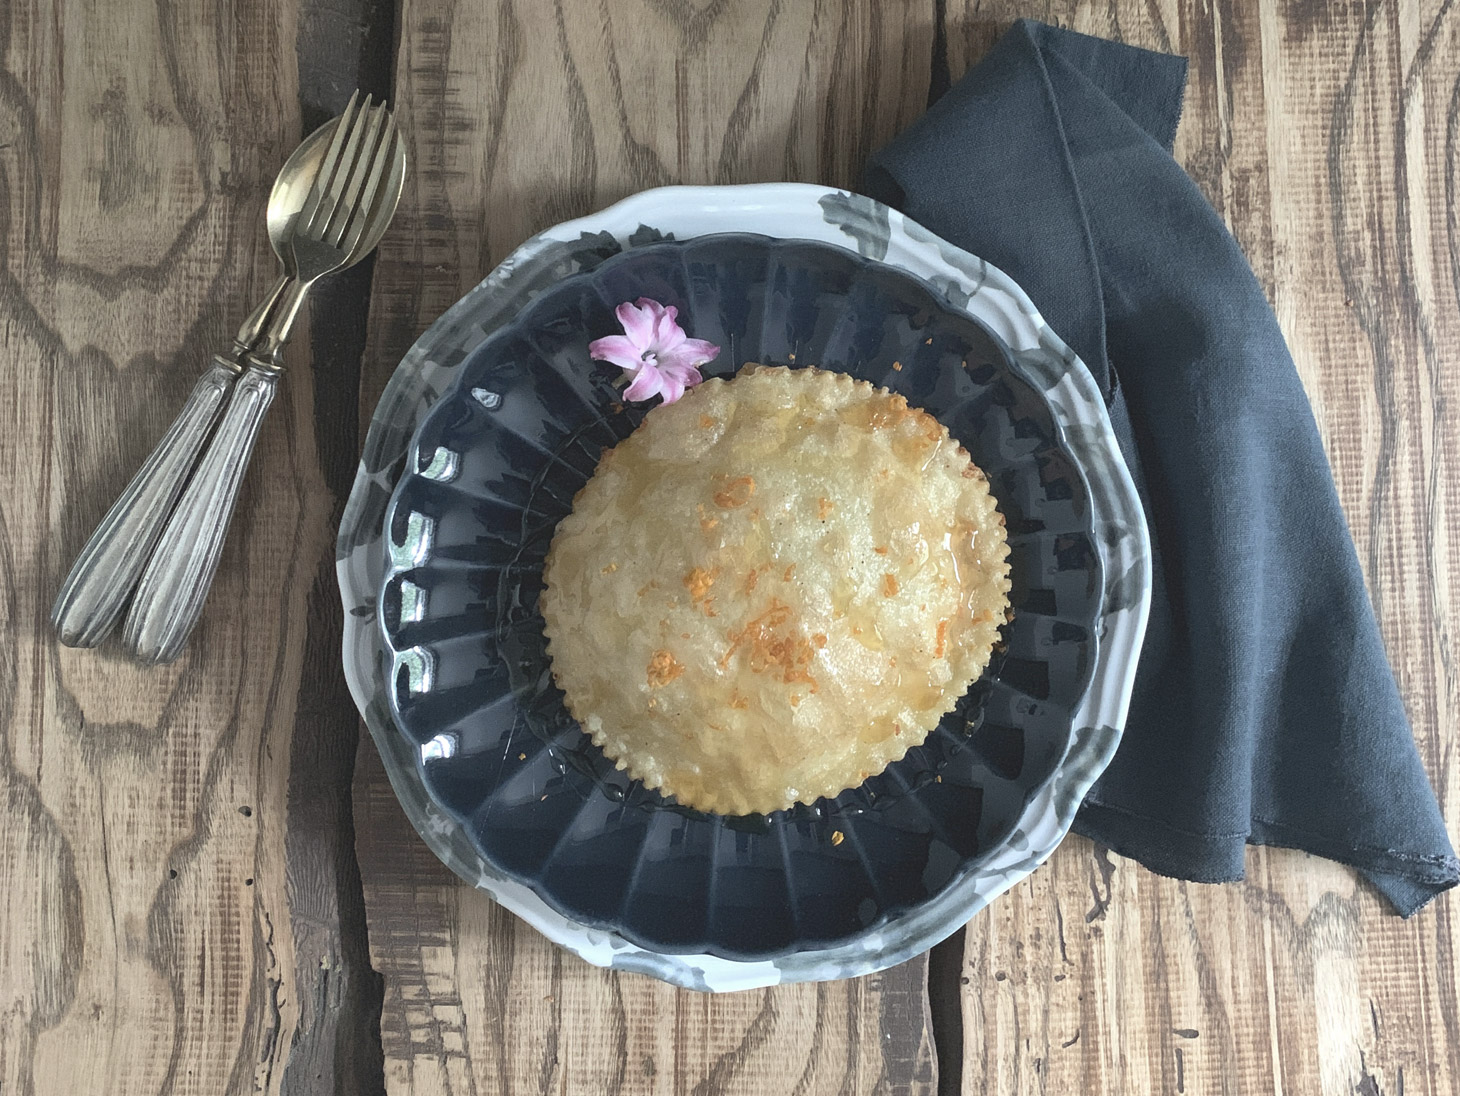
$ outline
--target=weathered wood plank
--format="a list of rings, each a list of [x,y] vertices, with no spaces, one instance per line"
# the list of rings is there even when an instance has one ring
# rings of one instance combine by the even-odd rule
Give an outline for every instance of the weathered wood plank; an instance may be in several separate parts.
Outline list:
[[[1454,204],[1460,13],[1440,0],[1337,4],[1054,1],[1046,4],[949,3],[949,68],[955,79],[1015,16],[1031,15],[1087,32],[1190,55],[1192,75],[1176,153],[1233,230],[1270,296],[1310,393],[1420,747],[1454,832],[1460,791],[1451,745],[1460,710],[1453,637],[1460,572],[1450,560],[1460,527],[1460,437],[1452,412],[1460,384],[1451,364],[1460,352],[1460,287]],[[1047,865],[968,927],[964,972],[965,1092],[1449,1092],[1460,1086],[1453,898],[1407,922],[1398,921],[1349,870],[1285,850],[1251,850],[1247,883],[1214,887],[1164,880],[1081,839],[1070,839]]]
[[[332,552],[320,558],[310,587],[300,695],[291,742],[285,859],[297,977],[301,989],[300,1026],[309,1035],[292,1046],[281,1092],[365,1095],[383,1092],[383,1064],[378,1035],[381,986],[369,958],[363,897],[355,858],[351,782],[360,729],[340,660],[341,610]],[[326,527],[335,532],[357,468],[360,436],[356,417],[348,412],[358,396],[373,260],[321,281],[310,295],[309,353],[311,378],[320,396],[312,423],[321,474],[332,499]],[[394,7],[384,0],[301,0],[296,41],[303,134],[342,112],[354,88],[385,98],[392,76]]]
[[[46,620],[51,599],[83,540],[163,431],[212,351],[223,346],[277,269],[262,228],[271,177],[302,133],[296,47],[317,73],[317,48],[294,0],[50,5],[23,1],[0,6],[0,415],[0,972],[0,1092],[171,1093],[368,1091],[380,1087],[378,1050],[371,1084],[368,966],[346,799],[357,729],[339,671],[332,522],[357,456],[355,421],[328,414],[341,392],[324,391],[318,416],[308,338],[297,339],[201,627],[180,663],[158,671],[131,666],[115,647],[77,652],[59,647]],[[336,44],[328,72],[351,81],[359,66]],[[353,407],[356,380],[345,377],[344,403]]]
[[[416,169],[401,211],[401,229],[382,251],[376,273],[362,411],[367,416],[389,371],[418,332],[530,233],[646,187],[670,183],[805,179],[851,185],[867,152],[921,112],[928,89],[934,6],[849,2],[710,4],[621,3],[407,0],[402,4],[395,92]],[[386,980],[382,1029],[388,1089],[394,1093],[587,1091],[626,1092],[927,1092],[935,1085],[922,959],[880,977],[832,985],[792,987],[714,998],[672,989],[642,977],[605,973],[567,955],[438,867],[401,817],[368,743],[357,766],[356,817],[374,964]]]

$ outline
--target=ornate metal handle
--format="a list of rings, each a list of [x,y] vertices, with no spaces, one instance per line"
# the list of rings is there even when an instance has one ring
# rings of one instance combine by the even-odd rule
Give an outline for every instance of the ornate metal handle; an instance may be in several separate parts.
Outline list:
[[[165,529],[144,572],[125,625],[124,640],[145,662],[162,663],[175,660],[198,620],[217,567],[226,533],[260,425],[276,393],[277,372],[252,366],[237,380],[230,403],[202,460]]]
[[[121,615],[178,496],[185,484],[241,367],[222,356],[215,356],[213,364],[198,382],[172,426],[97,527],[78,556],[55,601],[51,617],[65,646],[94,647],[104,639]]]

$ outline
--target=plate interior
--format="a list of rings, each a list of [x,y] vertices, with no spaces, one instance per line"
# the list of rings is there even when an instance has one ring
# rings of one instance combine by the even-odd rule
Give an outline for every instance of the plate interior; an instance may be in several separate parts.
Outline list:
[[[413,748],[427,792],[463,828],[486,861],[529,886],[562,915],[651,949],[753,960],[845,942],[938,894],[1009,838],[1028,799],[1051,777],[1071,740],[1074,714],[1093,669],[1102,585],[1088,490],[1045,397],[997,338],[912,275],[826,244],[733,233],[636,247],[555,285],[473,352],[420,427],[386,515],[387,570],[379,601],[391,712]],[[622,406],[615,368],[589,360],[587,342],[618,330],[613,307],[644,295],[678,307],[684,329],[723,348],[708,374],[727,376],[749,361],[839,370],[898,392],[939,418],[985,472],[1008,525],[1015,618],[1003,631],[1006,648],[924,743],[879,775],[835,798],[763,816],[724,818],[686,809],[618,772],[572,720],[551,678],[537,602],[550,537],[603,451],[629,435],[648,408]]]

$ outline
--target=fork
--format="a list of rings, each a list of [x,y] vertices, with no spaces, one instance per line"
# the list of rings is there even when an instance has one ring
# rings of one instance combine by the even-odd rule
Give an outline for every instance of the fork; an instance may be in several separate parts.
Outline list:
[[[289,236],[296,276],[280,298],[257,342],[242,359],[246,369],[235,383],[231,399],[205,453],[161,535],[141,579],[124,628],[124,641],[144,662],[161,663],[175,660],[198,620],[216,571],[228,528],[261,424],[274,398],[282,365],[282,350],[310,288],[320,278],[347,265],[362,237],[379,234],[395,209],[392,202],[377,204],[376,195],[394,157],[398,135],[394,118],[381,102],[372,109],[369,98],[348,123],[339,126]]]

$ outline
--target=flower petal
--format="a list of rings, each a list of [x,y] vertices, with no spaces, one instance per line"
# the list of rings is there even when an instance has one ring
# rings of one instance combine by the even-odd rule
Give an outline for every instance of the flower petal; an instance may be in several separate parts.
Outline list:
[[[696,367],[706,364],[718,356],[721,348],[704,340],[686,338],[671,350],[659,352],[659,365]]]
[[[638,371],[632,383],[625,389],[623,396],[626,401],[637,402],[649,399],[663,390],[664,377],[659,369],[646,365]]]
[[[669,404],[677,401],[684,393],[686,386],[682,379],[670,373],[662,373],[662,383],[661,394],[664,404]]]
[[[654,323],[656,332],[663,323],[668,322],[672,323],[676,321],[678,311],[676,306],[665,306],[660,302],[651,298],[641,297],[635,302],[636,306],[648,314]]]
[[[650,340],[655,353],[661,353],[674,347],[685,341],[685,332],[676,320],[679,310],[672,305],[665,306],[656,301],[651,301],[645,295],[638,299],[638,305],[654,313],[654,333]]]
[[[676,365],[662,366],[658,370],[664,378],[663,387],[665,393],[669,392],[672,386],[678,388],[678,393],[682,394],[685,389],[702,383],[703,378],[698,369],[691,366],[674,364]],[[665,402],[674,402],[666,394]],[[677,394],[674,399],[678,398]]]
[[[663,310],[658,303],[642,297],[637,303],[625,302],[616,307],[615,314],[624,329],[627,338],[642,352],[649,349],[654,341],[657,325]]]
[[[719,355],[721,348],[717,345],[701,339],[687,339],[682,348],[693,353],[700,360],[696,361],[696,365],[707,363],[713,360]]]
[[[629,371],[635,371],[643,364],[640,350],[631,338],[621,335],[612,335],[597,339],[589,344],[589,355],[596,360],[607,361]]]

